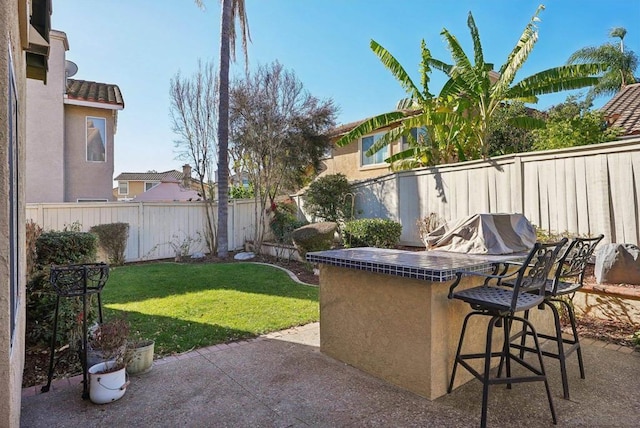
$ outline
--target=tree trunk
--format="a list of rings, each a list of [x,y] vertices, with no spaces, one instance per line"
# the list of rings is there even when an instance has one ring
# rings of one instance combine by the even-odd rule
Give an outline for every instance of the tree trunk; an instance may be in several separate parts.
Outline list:
[[[228,231],[227,227],[228,219],[228,145],[229,123],[229,75],[230,53],[230,39],[231,23],[232,0],[222,0],[220,51],[219,90],[218,127],[218,155],[217,176],[218,198],[218,218],[217,237],[218,243],[217,247],[218,257],[228,257]]]

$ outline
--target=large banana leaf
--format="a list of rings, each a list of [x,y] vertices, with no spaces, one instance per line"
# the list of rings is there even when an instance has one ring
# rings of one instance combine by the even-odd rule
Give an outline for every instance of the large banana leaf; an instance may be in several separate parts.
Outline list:
[[[404,89],[413,98],[423,100],[424,98],[422,93],[416,86],[406,71],[393,55],[390,53],[383,47],[375,41],[371,39],[370,46],[375,55],[379,58],[383,65],[389,70]]]
[[[607,66],[603,64],[576,64],[557,67],[537,73],[522,80],[507,90],[505,94],[506,99],[520,98],[588,87],[598,83],[599,78],[593,76],[602,72]]]
[[[335,144],[340,147],[344,146],[358,139],[379,129],[393,125],[397,125],[398,121],[405,117],[405,113],[398,111],[386,113],[371,118],[359,125],[342,137]]]

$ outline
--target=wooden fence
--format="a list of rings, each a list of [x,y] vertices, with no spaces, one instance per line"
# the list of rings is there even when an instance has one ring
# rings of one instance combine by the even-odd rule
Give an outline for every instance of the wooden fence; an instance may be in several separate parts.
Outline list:
[[[82,231],[88,231],[91,226],[119,222],[129,223],[129,234],[125,257],[127,262],[168,258],[176,256],[176,248],[187,245],[189,254],[196,252],[207,252],[205,237],[206,212],[204,203],[196,202],[178,202],[168,203],[146,202],[119,202],[115,203],[58,203],[26,204],[26,218],[35,222],[46,230],[61,230],[72,227],[74,223],[78,224]],[[254,211],[255,204],[253,200],[229,200],[228,225],[229,249],[238,249],[243,247],[245,240],[253,239],[255,218]],[[214,204],[210,209],[215,219],[217,208]]]
[[[389,218],[400,222],[404,226],[400,242],[405,245],[422,245],[415,222],[433,212],[446,221],[477,213],[522,213],[535,225],[549,231],[588,235],[604,233],[606,242],[640,244],[640,137],[616,142],[557,150],[506,155],[485,161],[476,161],[398,172],[354,184],[357,218]]]

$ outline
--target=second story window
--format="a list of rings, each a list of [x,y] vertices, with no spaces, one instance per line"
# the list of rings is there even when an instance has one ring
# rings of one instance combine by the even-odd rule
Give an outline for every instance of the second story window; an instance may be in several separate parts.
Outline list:
[[[119,181],[118,184],[118,194],[121,195],[126,195],[130,192],[129,191],[128,181]]]
[[[427,140],[427,130],[424,128],[411,128],[410,133],[414,141],[421,145],[425,145]],[[408,149],[410,146],[408,138],[403,136],[402,141],[401,149],[404,150]]]
[[[106,162],[106,119],[104,118],[86,116],[86,160],[89,162]]]
[[[380,133],[369,136],[363,137],[361,141],[361,166],[368,166],[373,165],[384,164],[384,160],[389,157],[389,146],[387,146],[375,153],[371,156],[366,156],[366,152],[373,146],[375,142],[381,138],[385,134]]]
[[[144,190],[145,192],[155,187],[160,183],[157,182],[145,182],[144,185]]]

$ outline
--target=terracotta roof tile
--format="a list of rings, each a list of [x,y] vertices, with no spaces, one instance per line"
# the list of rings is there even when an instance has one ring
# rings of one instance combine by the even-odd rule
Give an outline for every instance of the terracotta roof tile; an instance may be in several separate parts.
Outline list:
[[[124,101],[122,95],[118,86],[114,84],[110,84],[74,79],[67,79],[67,96],[70,98],[85,101],[117,105],[124,107]]]
[[[183,177],[183,173],[176,170],[169,170],[171,171],[159,172],[150,172],[142,173],[128,172],[124,172],[118,175],[115,179],[117,181],[161,181],[167,177],[171,177],[177,180],[181,180]]]
[[[640,134],[640,83],[635,83],[624,87],[611,99],[601,109],[604,113],[610,126],[615,126],[623,129],[625,135],[631,135]]]

